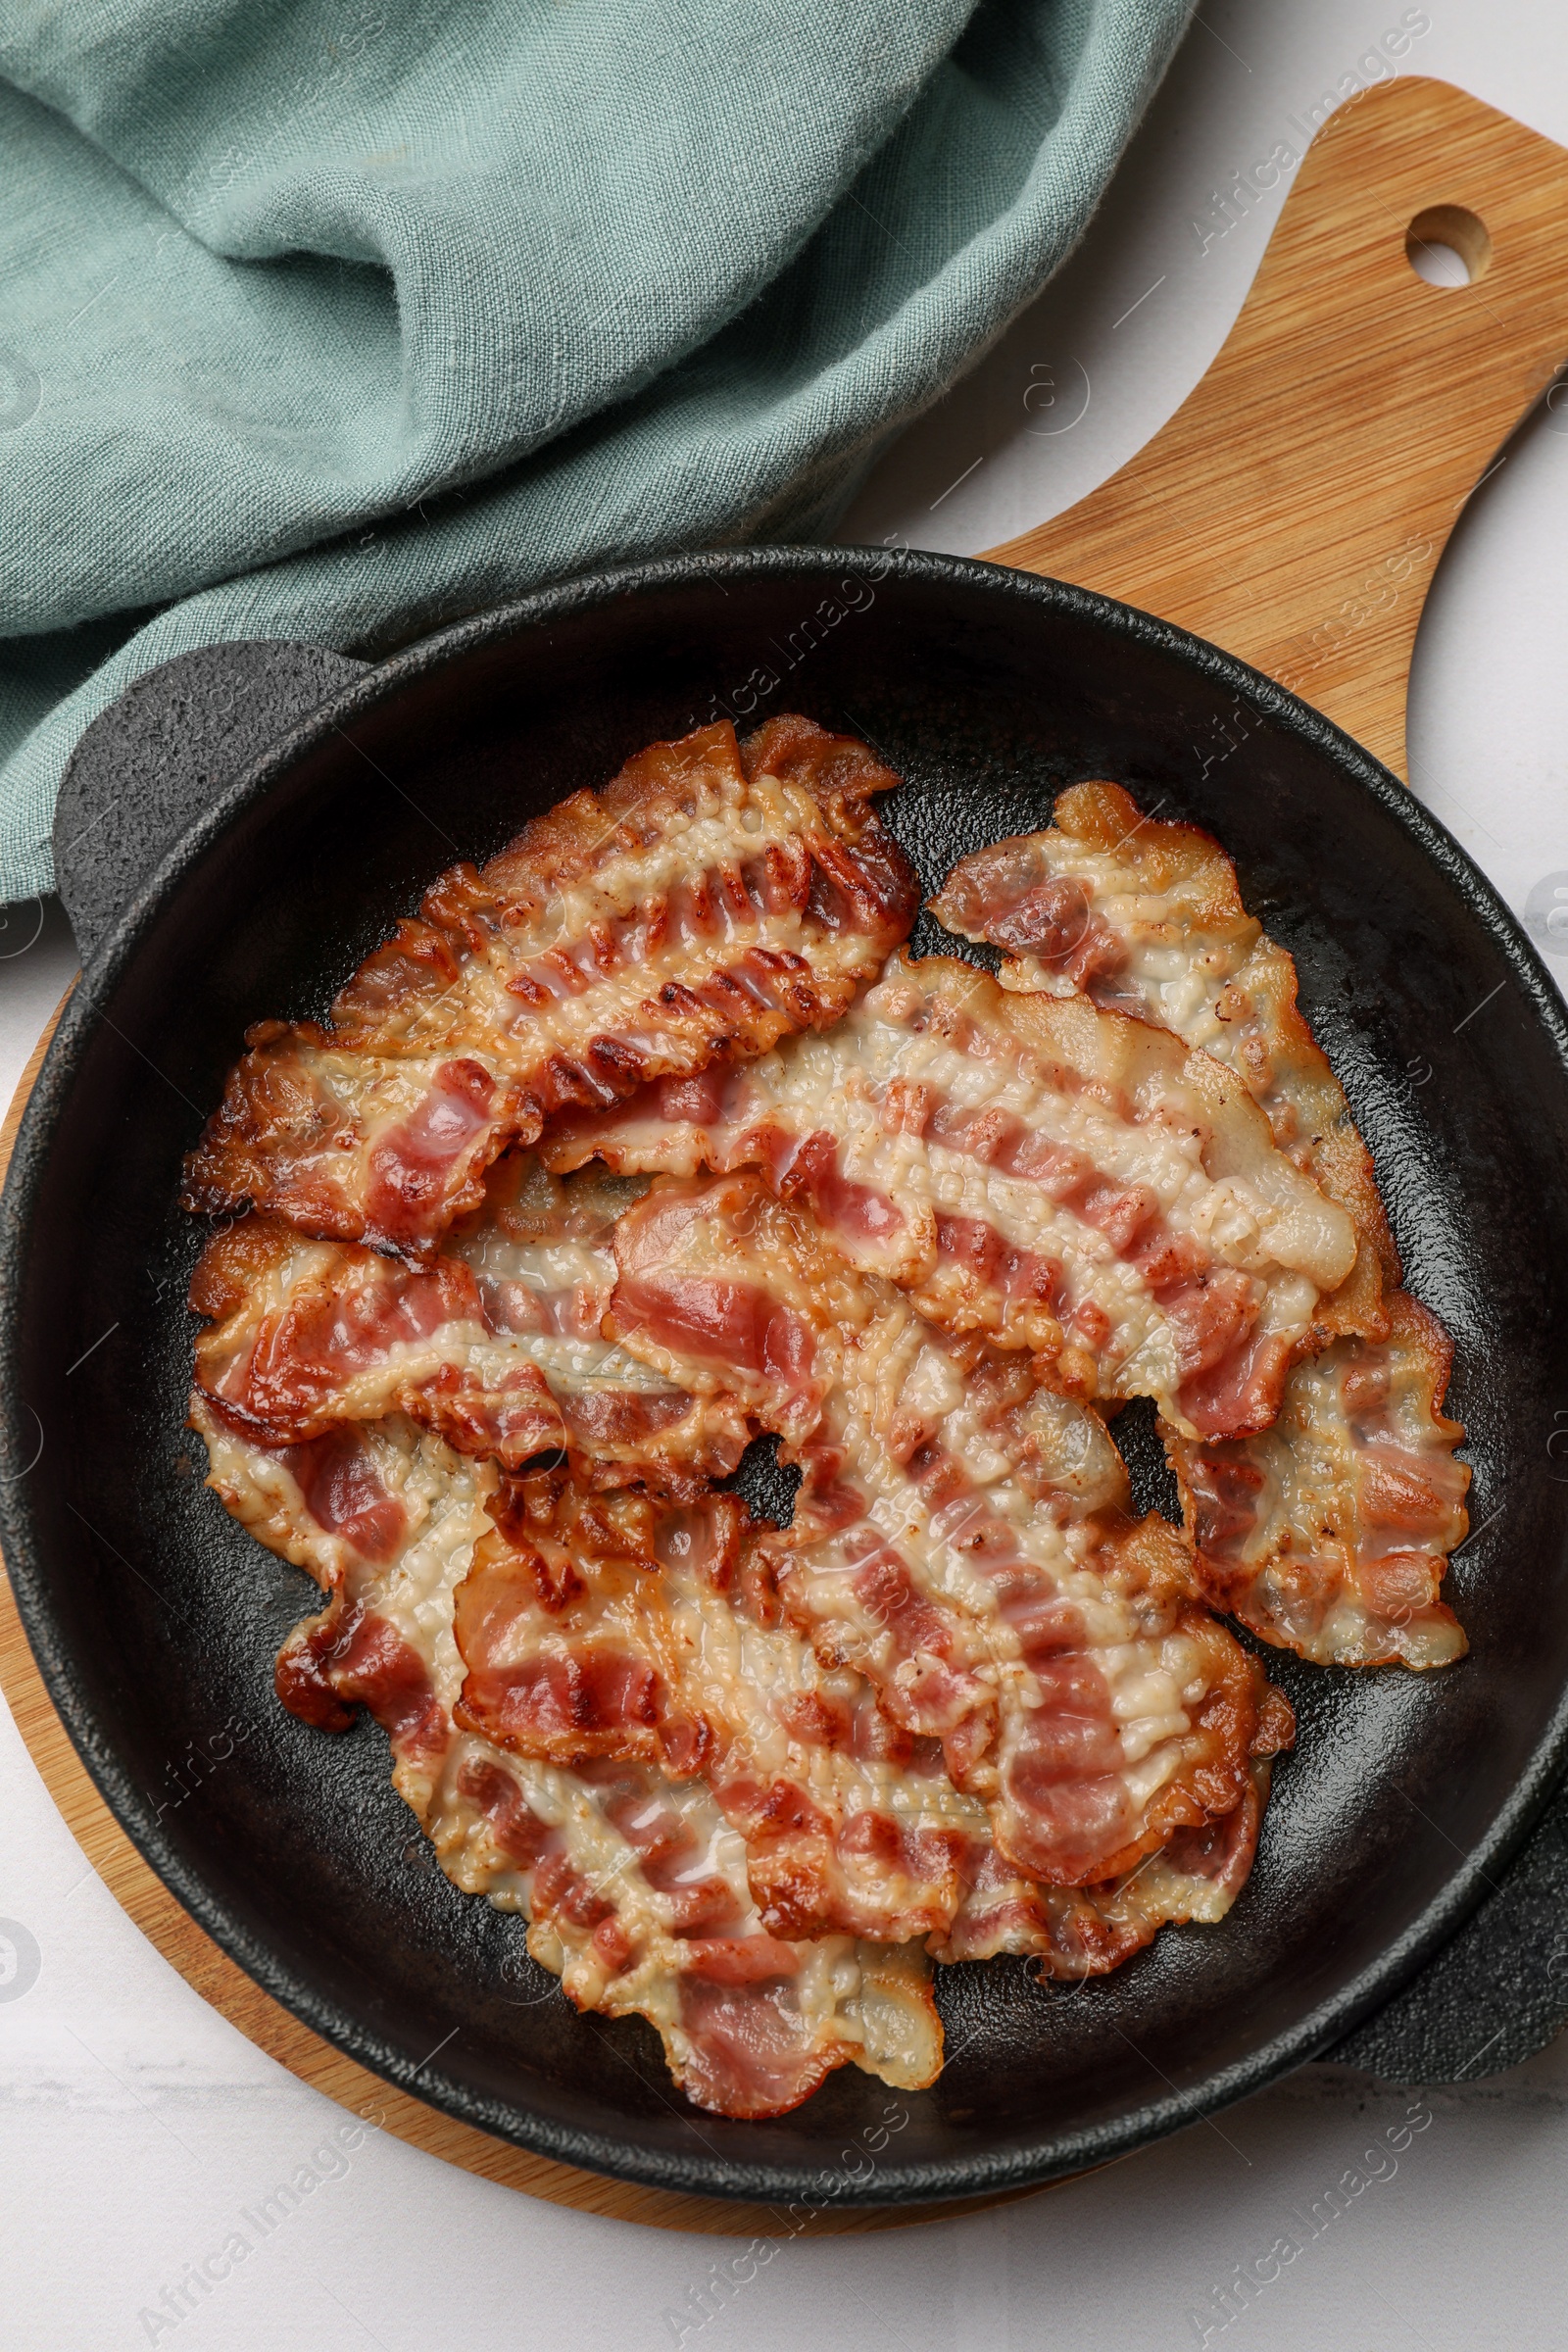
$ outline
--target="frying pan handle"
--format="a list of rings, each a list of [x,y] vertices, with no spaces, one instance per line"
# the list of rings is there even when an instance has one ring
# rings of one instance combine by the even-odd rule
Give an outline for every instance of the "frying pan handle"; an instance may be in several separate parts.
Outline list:
[[[1324,711],[1402,776],[1408,670],[1425,593],[1465,499],[1568,356],[1568,152],[1447,83],[1403,76],[1366,89],[1330,116],[1307,149],[1239,318],[1208,371],[1165,426],[1119,471],[1066,513],[989,552],[993,560],[1095,588],[1187,627],[1255,664]],[[1471,271],[1465,287],[1425,283],[1407,257],[1410,238],[1455,250]],[[1239,174],[1211,233],[1256,196]]]
[[[140,677],[83,732],[64,775],[52,831],[58,885],[84,964],[174,842],[226,786],[285,732],[370,666],[319,647],[288,641],[256,640],[214,644],[176,657]]]

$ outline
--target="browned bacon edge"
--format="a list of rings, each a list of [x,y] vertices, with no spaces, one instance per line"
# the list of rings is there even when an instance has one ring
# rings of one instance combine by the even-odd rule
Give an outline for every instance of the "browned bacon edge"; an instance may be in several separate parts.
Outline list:
[[[650,1078],[761,1054],[794,1029],[830,1024],[913,920],[920,889],[906,858],[870,809],[869,796],[900,782],[863,745],[787,714],[738,745],[729,721],[640,752],[601,793],[583,790],[539,817],[480,871],[466,861],[449,870],[341,990],[327,1024],[258,1022],[185,1170],[182,1203],[197,1213],[275,1208],[309,1233],[427,1256],[452,1219],[477,1204],[484,1168],[510,1142],[533,1142],[557,1109],[612,1103]],[[671,823],[696,811],[699,774],[718,772],[743,789],[768,773],[810,794],[823,828],[770,851],[762,898],[795,914],[796,948],[756,940],[733,970],[717,967],[695,990],[671,979],[637,1009],[637,1037],[596,1032],[569,1052],[554,1050],[544,1027],[536,1050],[494,1071],[459,1042],[431,1073],[426,1093],[369,1133],[318,1076],[323,1056],[365,1057],[365,1071],[345,1083],[361,1102],[379,1063],[398,1060],[412,1017],[439,1002],[563,893],[611,861],[649,850]],[[620,923],[594,923],[590,939],[549,951],[543,984],[518,963],[507,982],[519,1009],[591,987],[600,973],[639,963],[668,911],[646,906]],[[736,873],[692,878],[711,923],[720,917],[713,891],[737,893],[732,912],[760,931],[761,903]],[[817,969],[810,951],[843,929],[863,935],[863,949],[845,970]]]
[[[591,1487],[648,1485],[668,1495],[696,1494],[736,1468],[750,1434],[745,1414],[726,1397],[699,1399],[673,1388],[652,1393],[590,1379],[551,1381],[524,1351],[493,1295],[466,1261],[445,1254],[417,1268],[351,1243],[303,1245],[330,1261],[291,1287],[280,1306],[258,1309],[258,1298],[302,1243],[282,1219],[251,1214],[220,1229],[207,1243],[192,1278],[188,1303],[212,1321],[195,1343],[195,1385],[220,1419],[270,1448],[298,1447],[326,1438],[341,1424],[401,1412],[443,1437],[458,1452],[516,1469],[540,1456],[560,1455]],[[400,1372],[399,1350],[418,1358],[421,1342],[438,1360]],[[475,1341],[491,1343],[488,1363],[476,1360]],[[357,1378],[365,1383],[363,1403],[353,1396]]]
[[[1233,1615],[1262,1637],[1319,1662],[1370,1667],[1400,1663],[1417,1669],[1449,1663],[1466,1653],[1468,1641],[1452,1610],[1439,1597],[1448,1553],[1462,1541],[1469,1522],[1463,1504],[1471,1470],[1453,1457],[1465,1431],[1442,1412],[1454,1351],[1446,1331],[1431,1312],[1401,1291],[1390,1294],[1388,1342],[1341,1341],[1323,1360],[1338,1374],[1346,1430],[1355,1448],[1351,1487],[1325,1484],[1303,1506],[1304,1530],[1268,1491],[1269,1450],[1283,1431],[1241,1442],[1193,1444],[1167,1429],[1163,1441],[1180,1490],[1199,1589],[1211,1607]],[[1425,1444],[1414,1451],[1402,1441],[1408,1434],[1388,1416],[1391,1380],[1409,1385],[1421,1404]],[[1352,1621],[1331,1638],[1326,1630],[1336,1609],[1352,1611]]]
[[[1245,977],[1263,1013],[1263,1033],[1245,1035],[1237,1069],[1276,1127],[1276,1141],[1354,1221],[1362,1243],[1355,1267],[1318,1311],[1324,1334],[1382,1335],[1381,1291],[1400,1284],[1400,1267],[1370,1158],[1338,1082],[1299,1009],[1295,960],[1269,940],[1244,906],[1233,861],[1215,837],[1197,825],[1146,817],[1131,794],[1115,783],[1092,780],[1068,788],[1056,801],[1050,831],[996,842],[961,858],[930,905],[940,922],[959,936],[1001,947],[1008,956],[1004,983],[1026,991],[1043,968],[1106,1008],[1155,1020],[1136,980],[1127,978],[1128,943],[1091,901],[1077,876],[1051,872],[1044,852],[1054,835],[1117,858],[1135,895],[1180,887],[1205,944],[1236,970],[1218,1005],[1221,1020],[1245,1022],[1257,1007],[1239,984]],[[1280,1103],[1270,1106],[1267,1090],[1282,1067],[1312,1105],[1305,1133]]]

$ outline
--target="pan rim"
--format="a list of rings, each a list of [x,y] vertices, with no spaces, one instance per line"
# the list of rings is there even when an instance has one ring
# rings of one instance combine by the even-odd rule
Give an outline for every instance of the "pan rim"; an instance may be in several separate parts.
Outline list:
[[[1040,2183],[1101,2164],[1246,2097],[1345,2036],[1453,1936],[1525,1839],[1568,1761],[1568,1682],[1525,1767],[1483,1840],[1463,1856],[1431,1903],[1354,1979],[1289,2028],[1186,2092],[1168,2091],[1102,2124],[1043,2132],[1027,2145],[884,2170],[865,2184],[812,2169],[649,2145],[555,2121],[410,2062],[368,2024],[318,1989],[249,1931],[164,1836],[74,1677],[72,1654],[53,1618],[43,1549],[24,1483],[0,1481],[0,1535],[21,1619],[52,1702],[98,1791],[144,1861],[218,1945],[290,2014],[369,2071],[459,2120],[551,2159],[664,2190],[760,2201],[789,2200],[807,2187],[823,2208],[887,2207],[978,2196]],[[1568,1009],[1528,935],[1464,850],[1407,787],[1310,705],[1235,657],[1167,621],[1075,585],[964,557],[848,547],[760,547],[664,558],[598,572],[462,618],[415,642],[330,696],[240,773],[170,849],[104,938],[68,1002],[21,1120],[0,1206],[0,1432],[15,1461],[24,1458],[15,1369],[24,1338],[18,1274],[55,1125],[105,1001],[120,984],[185,881],[241,815],[274,790],[305,757],[446,663],[533,629],[640,593],[747,577],[844,574],[874,561],[878,587],[901,580],[973,589],[1088,622],[1174,657],[1325,758],[1409,835],[1502,958],[1568,1079]]]

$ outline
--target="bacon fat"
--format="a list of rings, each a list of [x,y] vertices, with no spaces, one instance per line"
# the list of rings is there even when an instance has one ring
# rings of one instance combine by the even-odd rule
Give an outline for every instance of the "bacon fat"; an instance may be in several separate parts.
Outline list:
[[[824,1038],[800,1039],[749,1068],[685,1085],[651,1085],[614,1110],[561,1119],[542,1147],[549,1165],[569,1169],[596,1155],[623,1172],[762,1169],[781,1197],[806,1200],[840,1252],[856,1267],[897,1280],[932,1322],[1033,1350],[1064,1391],[1111,1399],[1153,1395],[1167,1420],[1193,1437],[1230,1436],[1270,1424],[1291,1362],[1319,1339],[1317,1306],[1348,1274],[1357,1250],[1351,1220],[1279,1151],[1243,1088],[1205,1054],[1187,1054],[1169,1035],[1079,1000],[1006,998],[986,975],[952,959],[898,956],[847,1018]]]
[[[1198,828],[1147,818],[1121,786],[1085,782],[1059,797],[1051,828],[987,847],[958,862],[932,906],[950,930],[1007,950],[1000,984],[1015,994],[1086,995],[1163,1027],[1233,1069],[1267,1117],[1276,1143],[1354,1221],[1358,1253],[1348,1278],[1316,1311],[1328,1351],[1292,1369],[1271,1425],[1253,1433],[1165,1431],[1206,1595],[1264,1638],[1325,1664],[1440,1666],[1464,1653],[1466,1638],[1438,1592],[1446,1555],[1465,1539],[1468,1468],[1453,1458],[1464,1431],[1441,1412],[1452,1350],[1435,1316],[1406,1295],[1371,1161],[1340,1086],[1298,1008],[1295,963],[1245,910],[1234,867],[1219,845]]]
[[[538,818],[482,869],[456,865],[340,991],[327,1023],[259,1023],[186,1169],[184,1200],[191,1209],[229,1212],[247,1204],[286,1216],[301,1232],[429,1257],[453,1218],[477,1206],[485,1168],[509,1144],[534,1142],[550,1114],[567,1105],[609,1105],[653,1077],[689,1074],[763,1052],[790,1033],[832,1023],[911,923],[919,893],[910,867],[868,805],[899,779],[860,745],[795,717],[776,719],[740,747],[728,721],[640,753],[602,793],[581,791]]]
[[[1018,1954],[1063,1985],[1119,1967],[1169,1923],[1222,1920],[1250,1871],[1274,1759],[1295,1738],[1292,1708],[1214,1611],[1324,1663],[1441,1665],[1465,1646],[1439,1584],[1466,1525],[1460,1428],[1442,1414],[1451,1350],[1437,1321],[1406,1297],[1364,1144],[1297,1005],[1295,967],[1246,911],[1229,859],[1196,828],[1146,821],[1119,786],[1075,787],[1049,830],[964,858],[934,905],[948,927],[1007,952],[1000,980],[950,958],[897,955],[918,893],[869,799],[898,781],[861,744],[788,717],[739,746],[727,725],[648,749],[608,787],[551,809],[482,870],[455,867],[344,986],[325,1024],[262,1025],[187,1168],[186,1204],[228,1215],[199,1258],[193,1422],[225,1508],[322,1590],[276,1661],[282,1703],[327,1733],[365,1707],[388,1735],[395,1782],[453,1883],[526,1921],[526,1947],[580,2008],[647,2019],[687,2095],[721,2116],[784,2114],[847,2062],[906,2089],[932,2082],[943,2059],[929,1965]],[[1138,1516],[1101,1409],[1152,1396],[1183,1498],[1184,1528]],[[760,1435],[800,1477],[789,1525],[769,1526],[720,1486]]]
[[[213,1236],[196,1266],[189,1302],[212,1321],[195,1342],[196,1383],[211,1408],[273,1446],[318,1440],[339,1424],[365,1424],[398,1411],[444,1435],[458,1451],[516,1469],[541,1455],[566,1458],[590,1487],[649,1486],[665,1494],[691,1494],[734,1470],[751,1433],[745,1414],[727,1396],[699,1399],[659,1377],[601,1335],[616,1273],[608,1242],[617,1211],[641,1189],[592,1171],[562,1181],[549,1178],[529,1154],[514,1154],[491,1169],[483,1207],[449,1236],[444,1251],[416,1268],[359,1245],[310,1240],[277,1217],[246,1216]]]

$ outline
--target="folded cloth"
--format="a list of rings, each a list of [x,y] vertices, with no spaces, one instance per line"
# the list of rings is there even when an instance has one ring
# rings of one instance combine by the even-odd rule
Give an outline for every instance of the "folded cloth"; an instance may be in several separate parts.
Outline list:
[[[51,887],[50,823],[60,773],[82,728],[139,672],[220,638],[289,637],[372,657],[462,612],[599,564],[685,546],[820,534],[885,435],[936,396],[1050,277],[1078,238],[1187,19],[1184,0],[77,0],[0,29],[0,901]]]

